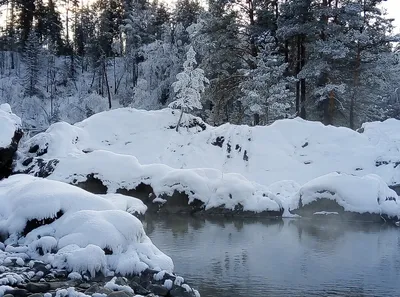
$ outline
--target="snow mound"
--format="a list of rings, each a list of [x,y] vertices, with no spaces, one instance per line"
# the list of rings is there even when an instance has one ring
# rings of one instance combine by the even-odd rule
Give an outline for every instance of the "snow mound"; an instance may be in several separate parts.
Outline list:
[[[387,186],[387,185],[378,175],[367,175],[363,177],[359,177],[345,174],[332,173],[315,179],[303,185],[295,196],[290,206],[291,210],[300,209],[308,205],[321,199],[333,200],[346,211],[358,213],[384,214],[390,217],[400,217],[400,205],[397,194]]]
[[[121,155],[105,151],[95,151],[70,158],[62,159],[54,172],[47,178],[74,184],[86,181],[88,175],[92,175],[103,183],[107,188],[109,193],[114,193],[119,189],[134,189],[139,185],[143,183],[151,186],[156,198],[160,198],[165,195],[172,196],[175,191],[187,194],[189,199],[188,203],[192,203],[196,199],[202,201],[206,209],[214,208],[222,206],[228,209],[235,209],[239,204],[243,206],[243,210],[256,212],[267,211],[281,211],[281,203],[266,187],[249,181],[240,174],[230,173],[224,173],[215,169],[175,169],[161,164],[141,165],[135,157],[127,155]]]
[[[16,130],[21,127],[21,120],[19,117],[12,113],[11,108],[9,104],[1,104],[0,107],[0,128],[1,126],[0,133],[0,148],[8,146],[10,144],[15,131]]]
[[[26,175],[15,175],[0,182],[0,234],[5,235],[7,248],[14,244],[20,245],[14,252],[26,253],[32,259],[40,259],[50,264],[54,267],[80,273],[87,271],[93,276],[98,272],[106,273],[111,270],[123,274],[137,274],[146,269],[165,270],[172,272],[173,268],[172,260],[155,247],[145,233],[141,222],[131,214],[118,209],[106,198],[95,195],[73,186],[60,182],[37,178]]]
[[[99,195],[100,197],[104,197],[104,198],[112,203],[117,209],[125,211],[129,213],[134,214],[144,215],[147,210],[147,207],[140,199],[132,197],[119,194],[108,194],[104,195]]]
[[[178,134],[174,129],[180,113],[169,109],[150,111],[123,108],[96,114],[77,124],[58,123],[53,125],[45,132],[37,135],[22,146],[21,151],[25,157],[40,157],[48,160],[53,158],[58,159],[77,157],[91,151],[104,150],[118,154],[135,156],[141,164],[164,164],[177,169],[212,168],[225,173],[239,173],[248,179],[267,186],[282,180],[292,180],[299,184],[303,184],[317,177],[337,171],[344,173],[362,176],[369,174],[379,174],[388,185],[400,185],[400,143],[398,133],[400,129],[400,121],[392,119],[384,122],[366,123],[359,132],[344,128],[325,126],[318,122],[305,121],[299,118],[277,121],[270,126],[256,127],[227,124],[217,127],[208,126],[201,119],[185,114],[183,121],[187,128],[182,127]],[[28,167],[21,164],[26,158],[21,158],[18,169],[22,171]],[[36,145],[40,148],[34,154],[28,151]]]
[[[39,221],[55,218],[61,214],[73,213],[79,210],[87,209],[94,210],[104,210],[115,209],[113,204],[104,199],[76,187],[72,187],[64,183],[37,178],[27,175],[15,175],[0,182],[0,233],[12,234],[21,233],[24,229],[29,221],[35,219]]]

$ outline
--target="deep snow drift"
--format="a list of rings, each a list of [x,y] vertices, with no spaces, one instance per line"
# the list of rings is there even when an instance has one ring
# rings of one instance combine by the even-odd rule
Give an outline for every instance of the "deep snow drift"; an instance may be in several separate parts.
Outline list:
[[[141,222],[134,216],[120,209],[121,202],[117,203],[119,207],[111,203],[119,198],[115,196],[110,199],[92,194],[73,186],[63,183],[34,177],[27,175],[15,175],[0,182],[0,233],[5,240],[5,245],[18,244],[22,254],[21,258],[40,259],[55,267],[77,272],[89,271],[93,275],[97,272],[102,272],[105,276],[111,271],[123,274],[137,274],[146,269],[173,271],[172,260],[156,248],[145,234]],[[0,265],[7,260],[0,258]]]
[[[147,200],[163,203],[176,192],[186,193],[189,203],[200,200],[205,210],[220,207],[232,210],[238,209],[256,212],[268,211],[277,212],[296,208],[307,204],[307,200],[301,199],[306,194],[309,200],[327,199],[334,200],[347,211],[398,216],[397,196],[387,185],[400,185],[400,137],[396,134],[400,127],[400,121],[390,120],[380,123],[368,123],[363,125],[362,131],[356,132],[346,128],[339,128],[299,119],[279,121],[270,126],[262,127],[237,126],[228,124],[218,127],[211,127],[195,117],[185,114],[184,125],[177,134],[175,127],[179,114],[174,110],[144,111],[126,108],[97,114],[73,126],[62,122],[52,125],[46,132],[38,134],[23,144],[16,170],[74,184],[86,181],[89,175],[100,181],[108,193],[114,193],[120,190],[132,190],[143,184],[151,186],[151,194]]]

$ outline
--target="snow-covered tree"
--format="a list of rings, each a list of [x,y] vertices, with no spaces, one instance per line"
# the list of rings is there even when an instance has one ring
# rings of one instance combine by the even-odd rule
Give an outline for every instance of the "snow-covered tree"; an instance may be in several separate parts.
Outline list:
[[[206,78],[202,69],[196,67],[197,63],[195,57],[196,53],[191,45],[187,53],[187,58],[183,65],[184,70],[177,75],[177,81],[172,84],[174,91],[176,95],[176,100],[169,104],[169,107],[176,109],[181,109],[181,113],[176,129],[177,132],[182,118],[183,113],[195,108],[200,109],[202,108],[201,98],[201,94],[205,89],[205,84],[209,83],[208,79]]]
[[[23,58],[26,65],[26,71],[24,76],[25,90],[27,96],[33,96],[37,91],[37,84],[39,80],[40,59],[41,49],[37,35],[32,31],[31,31],[26,42],[26,46],[25,46]]]
[[[288,64],[284,62],[283,57],[278,53],[273,36],[268,31],[262,38],[263,48],[257,56],[257,68],[249,70],[245,73],[246,79],[241,84],[241,88],[243,95],[241,102],[245,109],[245,113],[253,117],[253,125],[264,124],[268,124],[276,119],[285,118],[292,114],[291,108],[294,102],[294,94],[288,86],[296,81],[295,79],[286,75]]]

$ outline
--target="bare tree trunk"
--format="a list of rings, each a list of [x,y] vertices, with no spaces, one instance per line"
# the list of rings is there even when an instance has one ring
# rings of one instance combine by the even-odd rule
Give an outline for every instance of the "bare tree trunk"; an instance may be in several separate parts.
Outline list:
[[[183,107],[182,109],[181,107],[181,112],[176,128],[176,132],[179,132],[179,128],[182,118],[184,111]]]
[[[109,86],[107,73],[106,68],[106,63],[104,58],[103,65],[103,71],[106,87],[108,99],[109,107],[111,110],[112,106],[112,101],[111,94]]]
[[[253,116],[253,125],[255,126],[259,125],[260,121],[260,115],[257,113],[256,112]]]
[[[301,68],[301,61],[300,63],[301,57],[301,47],[300,36],[297,36],[296,40],[297,46],[297,53],[296,70],[296,74],[297,76],[300,72]],[[297,80],[296,85],[296,111],[297,115],[300,115],[300,82],[301,81]]]
[[[350,110],[349,125],[351,129],[355,129],[355,122],[354,117],[355,119],[354,110],[355,108],[357,91],[359,83],[359,75],[361,60],[361,51],[360,46],[358,46],[357,51],[356,62],[356,66],[354,72],[354,83],[353,81],[354,86],[353,95],[352,93],[350,104]]]
[[[15,15],[15,0],[11,0],[10,20],[10,30],[11,48],[11,67],[12,71],[15,67],[14,56],[14,50],[15,50],[14,46],[15,42],[14,37],[15,39],[14,33]]]
[[[300,82],[301,92],[301,99],[300,97],[301,103],[301,109],[300,114],[301,118],[306,119],[306,111],[305,107],[306,97],[306,79],[304,78],[302,78]],[[301,39],[301,68],[302,70],[305,65],[306,57],[304,41],[304,36],[302,36]]]

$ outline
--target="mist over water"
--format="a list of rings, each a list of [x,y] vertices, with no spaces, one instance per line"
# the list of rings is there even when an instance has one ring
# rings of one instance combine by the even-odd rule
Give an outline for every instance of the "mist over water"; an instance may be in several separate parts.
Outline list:
[[[175,272],[182,276],[201,292],[202,297],[255,296],[397,296],[400,291],[400,228],[378,224],[354,222],[346,223],[328,220],[266,220],[236,219],[206,220],[199,218],[192,218],[171,216],[167,217],[146,218],[145,230],[156,246],[173,258],[175,265]]]

